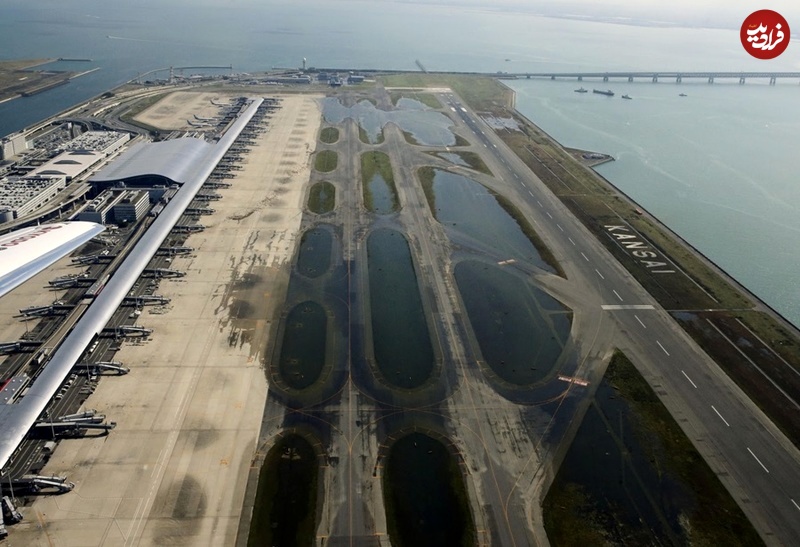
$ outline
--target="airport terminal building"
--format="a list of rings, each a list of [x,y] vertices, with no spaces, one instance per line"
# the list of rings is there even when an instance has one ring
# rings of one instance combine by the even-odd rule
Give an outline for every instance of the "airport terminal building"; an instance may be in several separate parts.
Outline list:
[[[77,180],[99,167],[104,161],[127,143],[130,138],[130,134],[106,131],[89,131],[68,142],[59,154],[42,165],[33,169],[23,176],[13,176],[0,178],[0,224],[30,215],[58,196],[73,180]]]

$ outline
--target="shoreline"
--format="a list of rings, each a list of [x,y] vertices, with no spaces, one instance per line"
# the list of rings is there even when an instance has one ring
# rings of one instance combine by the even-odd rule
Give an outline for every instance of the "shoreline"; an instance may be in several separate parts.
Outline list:
[[[640,209],[657,227],[661,229],[670,237],[698,258],[703,263],[736,289],[742,292],[747,299],[751,300],[756,311],[760,308],[770,314],[792,332],[795,336],[800,337],[800,328],[744,285],[711,259],[673,230],[645,207],[639,203],[594,168],[607,162],[603,162],[599,164],[586,167],[612,190],[621,196],[634,207]],[[514,100],[512,107],[513,111],[543,135],[553,144],[569,155],[571,150],[576,150],[559,141],[518,110]],[[500,84],[507,88],[515,99],[516,92],[499,80]],[[672,260],[666,252],[662,250],[665,255]]]

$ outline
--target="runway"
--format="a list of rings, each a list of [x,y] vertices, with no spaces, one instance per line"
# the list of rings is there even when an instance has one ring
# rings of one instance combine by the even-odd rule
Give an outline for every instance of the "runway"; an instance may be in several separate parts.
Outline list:
[[[496,178],[504,182],[504,191],[518,199],[541,235],[565,267],[570,280],[553,284],[550,288],[571,306],[598,306],[604,315],[602,341],[624,351],[655,390],[697,448],[765,538],[784,545],[797,544],[800,538],[800,453],[718,366],[714,363],[596,239],[505,145],[492,129],[453,94],[439,94],[440,99],[491,157]]]

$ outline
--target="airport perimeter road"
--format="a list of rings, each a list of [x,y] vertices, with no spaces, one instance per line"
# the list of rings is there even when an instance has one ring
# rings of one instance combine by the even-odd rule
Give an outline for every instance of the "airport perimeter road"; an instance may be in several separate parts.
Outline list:
[[[459,127],[466,127],[473,135],[472,141],[476,148],[484,148],[495,177],[506,183],[502,191],[517,203],[561,262],[568,265],[569,281],[542,283],[567,303],[581,298],[581,285],[588,284],[597,289],[604,300],[600,308],[610,318],[604,324],[613,331],[614,345],[626,352],[658,394],[694,444],[723,482],[769,544],[800,545],[800,453],[756,406],[688,336],[641,286],[503,142],[487,124],[477,116],[455,95],[445,93],[439,95]]]

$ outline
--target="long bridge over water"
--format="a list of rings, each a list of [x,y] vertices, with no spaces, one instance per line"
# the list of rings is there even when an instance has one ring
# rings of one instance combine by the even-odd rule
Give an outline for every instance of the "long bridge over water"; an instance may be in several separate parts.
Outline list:
[[[585,78],[601,79],[606,82],[612,79],[627,79],[628,83],[638,79],[648,79],[655,83],[664,79],[670,79],[680,84],[684,79],[704,79],[711,83],[718,79],[738,79],[739,84],[744,84],[747,79],[768,79],[770,85],[774,85],[778,79],[800,79],[800,72],[769,72],[765,71],[757,72],[691,71],[680,72],[676,71],[620,71],[616,72],[553,72],[531,73],[503,73],[499,77],[513,79],[525,78],[574,79],[581,81]]]

